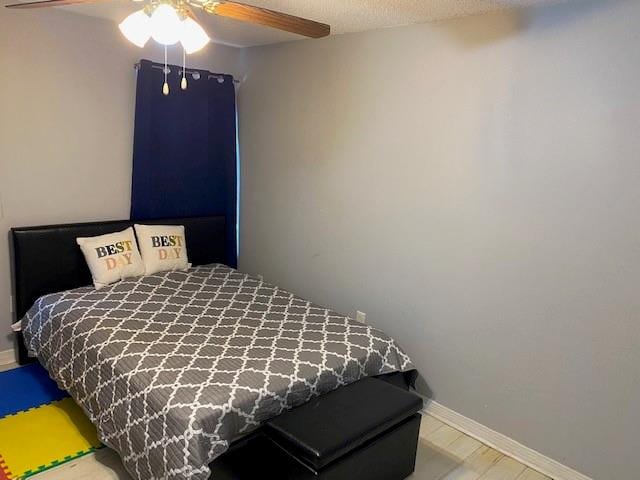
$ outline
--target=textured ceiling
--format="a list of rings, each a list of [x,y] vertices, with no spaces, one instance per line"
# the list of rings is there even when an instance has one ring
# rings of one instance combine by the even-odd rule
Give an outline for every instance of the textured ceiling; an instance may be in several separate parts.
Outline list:
[[[444,19],[487,12],[503,8],[528,6],[534,4],[549,3],[555,0],[247,0],[250,4],[268,8],[330,24],[333,34],[361,31]],[[303,37],[260,26],[248,25],[232,20],[212,16],[197,12],[202,24],[214,41],[231,45],[244,47],[295,40]],[[140,3],[124,0],[113,0],[94,4],[59,7],[65,10],[87,15],[107,18],[119,22],[130,12],[140,8]]]

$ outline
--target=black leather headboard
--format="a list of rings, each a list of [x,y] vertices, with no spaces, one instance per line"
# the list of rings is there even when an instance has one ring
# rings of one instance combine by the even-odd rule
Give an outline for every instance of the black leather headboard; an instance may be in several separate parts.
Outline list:
[[[189,261],[195,265],[214,263],[228,263],[225,248],[225,216],[220,216],[151,220],[134,222],[129,220],[14,228],[11,231],[13,254],[13,280],[15,320],[21,319],[37,299],[43,295],[88,285],[92,283],[91,275],[81,251],[76,242],[77,237],[93,236],[120,231],[136,223],[151,224],[184,225]],[[20,363],[24,363],[27,359],[21,335],[18,335],[18,355]]]

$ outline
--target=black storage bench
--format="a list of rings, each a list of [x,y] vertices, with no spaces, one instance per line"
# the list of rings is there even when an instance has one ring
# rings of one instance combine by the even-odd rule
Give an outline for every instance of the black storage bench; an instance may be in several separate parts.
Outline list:
[[[257,434],[235,446],[211,465],[213,480],[254,480],[259,478],[289,480],[402,480],[414,471],[421,415],[422,400],[419,396],[386,382],[373,378],[366,378],[313,400],[267,422]]]

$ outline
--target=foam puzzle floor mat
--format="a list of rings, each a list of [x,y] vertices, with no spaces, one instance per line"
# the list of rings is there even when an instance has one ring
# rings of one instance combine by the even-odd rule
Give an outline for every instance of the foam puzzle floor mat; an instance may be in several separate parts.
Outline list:
[[[29,364],[0,374],[0,480],[13,480],[25,478],[94,451],[102,447],[94,427],[79,406],[49,378],[47,372],[38,364]]]

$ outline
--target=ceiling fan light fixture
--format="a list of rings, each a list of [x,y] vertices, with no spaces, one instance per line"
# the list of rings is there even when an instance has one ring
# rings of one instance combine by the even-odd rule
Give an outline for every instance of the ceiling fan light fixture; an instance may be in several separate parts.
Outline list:
[[[188,17],[182,21],[181,36],[180,40],[186,53],[191,54],[203,48],[210,42],[210,38],[202,27],[195,21],[192,18]]]
[[[151,15],[150,24],[152,38],[159,43],[166,46],[175,44],[180,40],[182,29],[181,20],[176,11],[171,5],[163,3],[158,6]]]
[[[133,13],[127,17],[119,24],[119,28],[123,35],[131,42],[141,48],[144,47],[151,36],[151,20],[144,10],[140,10]]]

